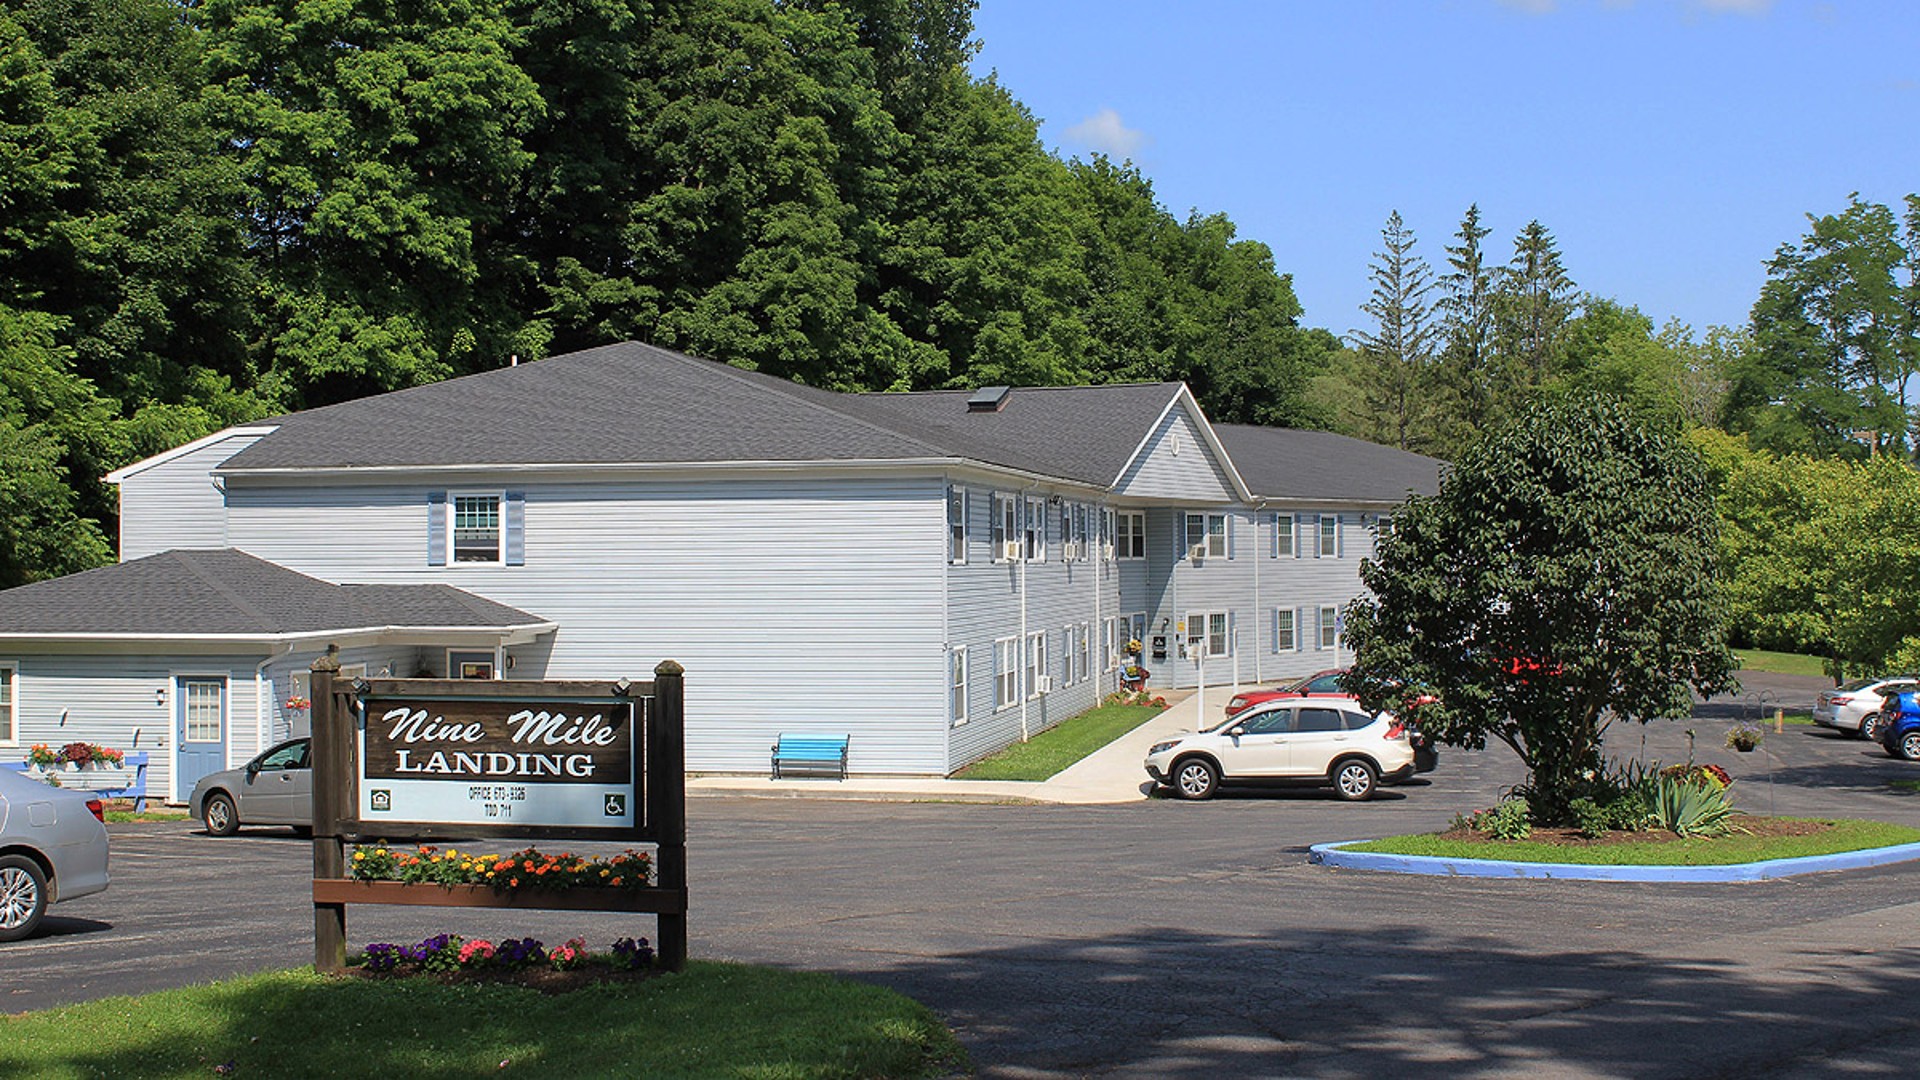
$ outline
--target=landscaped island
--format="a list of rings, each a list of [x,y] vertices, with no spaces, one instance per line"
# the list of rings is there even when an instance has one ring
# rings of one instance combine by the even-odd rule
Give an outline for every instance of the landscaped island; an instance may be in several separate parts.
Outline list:
[[[1344,852],[1520,862],[1613,866],[1720,866],[1832,854],[1920,843],[1920,829],[1864,820],[1783,818],[1734,815],[1729,820],[1730,832],[1714,837],[1683,837],[1668,830],[1612,831],[1589,837],[1573,829],[1534,829],[1526,839],[1503,840],[1475,828],[1455,828],[1442,833],[1403,835],[1341,846]]]

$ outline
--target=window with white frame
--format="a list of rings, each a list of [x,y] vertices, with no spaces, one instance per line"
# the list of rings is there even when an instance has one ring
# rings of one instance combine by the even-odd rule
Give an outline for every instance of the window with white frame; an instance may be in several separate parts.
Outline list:
[[[1117,512],[1117,537],[1118,559],[1142,559],[1146,558],[1145,547],[1145,513],[1136,511]]]
[[[1319,647],[1323,650],[1337,650],[1341,644],[1339,607],[1333,605],[1324,605],[1319,608]]]
[[[1295,624],[1295,613],[1290,609],[1278,609],[1274,612],[1273,635],[1273,652],[1290,652],[1298,649],[1298,641]]]
[[[1068,503],[1061,508],[1062,562],[1074,562],[1080,560],[1083,541],[1084,518],[1083,513],[1084,508],[1076,504]]]
[[[1043,631],[1029,633],[1027,645],[1026,691],[1029,698],[1039,697],[1042,692],[1041,681],[1046,675],[1048,668],[1047,634]]]
[[[16,718],[16,699],[17,665],[10,663],[0,663],[0,744],[18,745],[18,728]]]
[[[1339,556],[1339,516],[1331,514],[1323,514],[1318,516],[1318,556],[1324,558],[1333,558]]]
[[[456,493],[450,496],[452,511],[452,527],[450,531],[450,561],[454,563],[503,563],[503,533],[501,517],[502,496],[498,493],[474,494]]]
[[[1007,562],[1017,557],[1019,540],[1018,521],[1019,498],[1013,494],[995,493],[993,497],[993,511],[991,530],[992,562]]]
[[[1186,516],[1186,555],[1194,559],[1223,558],[1228,554],[1226,514],[1203,514],[1191,513]]]
[[[1118,668],[1121,642],[1118,635],[1120,622],[1119,617],[1107,617],[1103,623],[1102,652],[1102,671],[1111,672]]]
[[[218,677],[190,677],[181,679],[184,740],[190,742],[221,742],[224,733],[226,680]]]
[[[1087,504],[1078,504],[1075,508],[1075,512],[1078,549],[1076,553],[1077,560],[1088,561],[1094,559],[1093,534],[1097,520],[1095,508]]]
[[[994,644],[995,656],[995,709],[1010,707],[1017,703],[1019,690],[1019,663],[1018,638],[1009,637],[996,640]]]
[[[1203,647],[1208,657],[1223,657],[1229,655],[1231,639],[1229,615],[1225,612],[1193,612],[1187,616],[1187,641],[1189,659],[1197,657]]]
[[[1130,642],[1137,641],[1142,642],[1142,649],[1146,649],[1146,637],[1147,617],[1146,613],[1136,613],[1123,617],[1121,649],[1125,649]]]
[[[1030,496],[1025,501],[1025,514],[1022,555],[1029,561],[1046,562],[1046,533],[1048,516],[1046,499],[1040,496]]]
[[[1090,637],[1090,624],[1083,622],[1076,628],[1074,640],[1073,667],[1073,681],[1077,683],[1087,680],[1091,676]]]
[[[957,647],[950,652],[950,713],[951,723],[956,726],[966,723],[968,718],[967,669],[967,648]]]
[[[1271,552],[1272,558],[1289,558],[1294,557],[1296,546],[1297,519],[1290,513],[1273,515],[1274,537]]]
[[[1101,557],[1108,562],[1114,561],[1117,556],[1116,522],[1114,511],[1108,508],[1102,508],[1099,515],[1101,532],[1100,541],[1102,548]]]
[[[949,488],[947,496],[947,518],[949,549],[948,556],[950,564],[962,565],[967,562],[967,542],[968,493],[965,489],[957,486]]]

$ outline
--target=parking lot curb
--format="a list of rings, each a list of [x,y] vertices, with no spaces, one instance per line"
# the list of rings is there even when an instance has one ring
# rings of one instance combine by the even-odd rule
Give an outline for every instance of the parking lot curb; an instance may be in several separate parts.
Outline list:
[[[1900,845],[1823,855],[1718,866],[1641,865],[1633,866],[1546,863],[1404,855],[1345,851],[1347,847],[1365,840],[1312,845],[1309,850],[1309,863],[1341,868],[1418,875],[1490,878],[1545,878],[1570,880],[1641,882],[1748,882],[1840,870],[1859,869],[1920,859],[1920,843]]]

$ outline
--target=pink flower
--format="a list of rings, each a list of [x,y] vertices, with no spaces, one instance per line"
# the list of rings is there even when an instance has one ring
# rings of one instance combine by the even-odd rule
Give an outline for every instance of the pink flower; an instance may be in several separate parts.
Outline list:
[[[462,944],[458,959],[463,966],[484,963],[491,960],[495,954],[495,948],[491,943],[483,939],[473,939]]]

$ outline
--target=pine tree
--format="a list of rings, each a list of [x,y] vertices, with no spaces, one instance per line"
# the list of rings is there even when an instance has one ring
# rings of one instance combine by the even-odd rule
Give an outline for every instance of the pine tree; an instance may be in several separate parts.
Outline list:
[[[1444,294],[1435,306],[1440,315],[1444,349],[1439,365],[1440,380],[1445,386],[1453,409],[1444,433],[1447,446],[1456,452],[1475,440],[1489,425],[1494,402],[1496,268],[1487,266],[1481,242],[1492,230],[1481,224],[1477,202],[1466,210],[1456,234],[1457,243],[1446,247],[1450,271],[1438,280]]]
[[[1352,331],[1349,336],[1359,350],[1364,414],[1374,438],[1407,449],[1426,446],[1433,441],[1431,396],[1433,349],[1437,331],[1426,298],[1435,285],[1427,262],[1413,252],[1416,238],[1395,210],[1382,230],[1383,247],[1370,267],[1374,290],[1362,311],[1372,317],[1377,328],[1375,332]]]
[[[1501,276],[1496,307],[1499,345],[1503,358],[1528,387],[1538,387],[1552,377],[1561,351],[1563,330],[1575,308],[1575,286],[1563,268],[1551,232],[1534,219],[1516,236],[1514,256]]]

